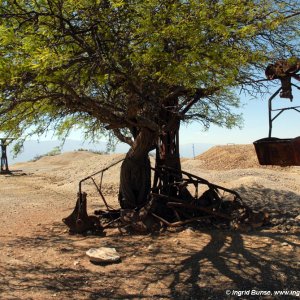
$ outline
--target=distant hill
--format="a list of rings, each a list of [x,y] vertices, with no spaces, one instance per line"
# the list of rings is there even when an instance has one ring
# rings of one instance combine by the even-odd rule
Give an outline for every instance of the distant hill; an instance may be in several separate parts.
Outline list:
[[[45,154],[49,152],[55,148],[61,145],[61,141],[41,141],[31,140],[24,143],[24,150],[15,159],[11,151],[12,147],[10,145],[8,148],[8,160],[9,164],[13,164],[19,162],[23,162],[28,161],[34,159],[34,157]],[[62,148],[62,153],[82,149],[96,151],[106,151],[106,142],[90,143],[82,141],[76,140],[66,140],[66,141]],[[194,144],[184,144],[180,145],[180,153],[181,157],[191,158],[202,153],[214,145],[212,144],[196,143]],[[126,153],[130,147],[123,143],[119,143],[116,147],[115,153]]]

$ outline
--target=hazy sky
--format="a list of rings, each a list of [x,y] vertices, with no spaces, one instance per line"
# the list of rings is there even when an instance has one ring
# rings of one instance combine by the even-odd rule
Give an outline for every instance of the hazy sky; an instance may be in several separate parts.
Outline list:
[[[233,143],[238,144],[247,144],[259,139],[267,137],[269,128],[268,121],[268,100],[272,94],[272,92],[262,98],[252,99],[250,101],[250,97],[241,96],[241,102],[245,105],[239,110],[242,112],[244,121],[242,129],[237,128],[231,130],[215,126],[211,126],[209,130],[204,132],[201,128],[201,124],[192,124],[187,127],[182,125],[180,135],[181,143],[202,143],[225,144]],[[282,113],[273,123],[272,136],[280,138],[293,138],[300,135],[300,113],[293,110],[289,110]],[[278,96],[272,101],[274,109],[292,106],[298,106],[300,111],[300,92],[294,86],[293,91],[294,98],[291,103],[289,99],[281,98]],[[274,92],[278,89],[276,88],[272,90]],[[273,116],[277,113],[273,112]],[[300,81],[297,85],[300,86]]]

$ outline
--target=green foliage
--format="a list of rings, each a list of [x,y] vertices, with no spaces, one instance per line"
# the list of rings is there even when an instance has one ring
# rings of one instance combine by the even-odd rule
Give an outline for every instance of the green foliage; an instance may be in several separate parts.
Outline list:
[[[107,154],[110,152],[99,150],[97,150],[89,149],[80,148],[75,151],[85,151],[90,152],[92,153],[102,155]]]
[[[59,155],[61,154],[61,150],[59,146],[54,147],[51,151],[50,151],[47,153],[40,155],[36,155],[32,160],[32,161],[36,161],[42,158],[43,157],[50,156],[54,156]]]
[[[17,151],[21,149],[22,141],[31,135],[39,135],[54,129],[60,138],[66,137],[72,128],[84,128],[85,138],[96,140],[103,135],[110,137],[112,148],[114,135],[127,143],[131,138],[129,129],[133,126],[155,128],[159,133],[168,121],[161,116],[168,110],[172,118],[180,118],[184,121],[197,120],[207,127],[212,123],[230,128],[240,123],[240,116],[233,112],[240,104],[234,92],[238,86],[259,91],[261,85],[255,81],[266,64],[279,58],[289,57],[297,54],[299,30],[299,1],[285,0],[187,0],[147,0],[143,1],[129,0],[34,0],[2,0],[0,6],[0,130],[20,140]],[[193,105],[187,106],[194,99]],[[288,17],[296,12],[293,18]]]

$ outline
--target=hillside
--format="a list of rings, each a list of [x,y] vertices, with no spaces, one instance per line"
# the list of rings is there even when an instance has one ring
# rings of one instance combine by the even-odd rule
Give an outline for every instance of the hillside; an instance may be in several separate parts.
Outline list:
[[[244,144],[242,145],[229,145],[215,146],[211,148],[207,151],[197,156],[195,159],[198,160],[197,165],[202,168],[206,169],[215,170],[228,170],[237,169],[260,168],[279,169],[284,170],[289,168],[285,168],[273,166],[261,166],[258,161],[255,150],[254,145],[250,144]]]

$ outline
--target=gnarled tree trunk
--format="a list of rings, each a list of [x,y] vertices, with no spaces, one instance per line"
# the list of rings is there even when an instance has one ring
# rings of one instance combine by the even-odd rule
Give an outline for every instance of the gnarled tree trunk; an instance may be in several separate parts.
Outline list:
[[[151,186],[151,172],[150,161],[148,155],[149,151],[155,147],[156,133],[143,127],[139,132],[132,146],[128,152],[123,162],[121,167],[120,180],[119,201],[121,208],[128,209],[141,208],[147,201]]]
[[[155,173],[153,186],[157,191],[159,193],[174,195],[175,196],[174,192],[170,191],[170,185],[176,180],[180,180],[181,176],[181,167],[179,149],[179,121],[174,127],[170,130],[159,136],[158,141],[156,153],[156,166],[157,170]],[[169,167],[178,170],[178,176],[174,177],[166,176],[160,172],[162,167]]]
[[[146,204],[149,199],[149,195],[151,187],[151,168],[148,153],[154,148],[156,148],[156,166],[158,170],[154,175],[153,187],[155,192],[176,196],[177,191],[170,189],[170,185],[176,180],[180,180],[181,176],[180,172],[181,168],[179,152],[179,121],[173,129],[159,136],[155,133],[147,129],[141,129],[136,138],[133,145],[128,152],[124,161],[121,166],[120,183],[119,200],[121,208],[128,209],[140,208]],[[166,176],[159,171],[162,166],[174,168],[178,170],[178,176]]]

